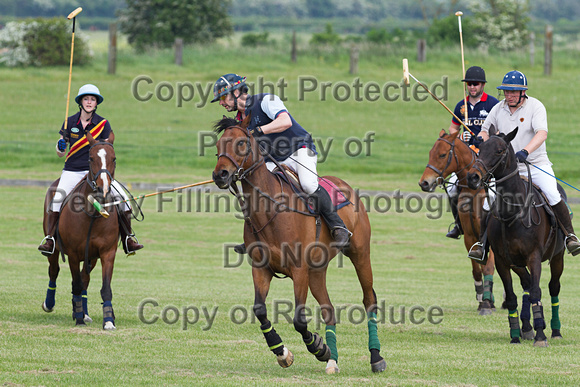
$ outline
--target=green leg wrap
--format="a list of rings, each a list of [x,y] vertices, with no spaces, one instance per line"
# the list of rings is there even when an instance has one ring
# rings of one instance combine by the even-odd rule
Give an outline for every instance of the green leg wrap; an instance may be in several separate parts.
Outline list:
[[[552,330],[561,328],[561,325],[559,317],[559,298],[557,297],[551,297],[552,314],[551,323],[551,328]]]
[[[483,300],[488,300],[494,302],[493,297],[493,275],[486,275],[485,274],[484,279],[483,290],[484,288],[483,296]]]
[[[367,312],[368,320],[368,327],[369,341],[368,345],[370,350],[375,349],[380,351],[380,344],[378,336],[377,322],[377,318],[376,313],[372,312]]]
[[[510,338],[519,338],[521,335],[519,322],[518,313],[517,309],[515,310],[509,310],[508,321],[509,319],[510,331]]]
[[[336,326],[330,325],[326,325],[326,342],[331,351],[331,355],[330,359],[337,361],[338,361],[338,355],[336,341]]]

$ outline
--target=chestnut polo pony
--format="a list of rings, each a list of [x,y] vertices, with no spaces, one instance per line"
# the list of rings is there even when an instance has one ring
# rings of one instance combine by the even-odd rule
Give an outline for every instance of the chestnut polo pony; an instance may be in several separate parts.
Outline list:
[[[429,161],[419,182],[421,189],[425,192],[433,192],[437,185],[444,186],[449,175],[455,171],[457,178],[457,183],[461,189],[457,206],[459,217],[464,234],[464,244],[467,251],[479,240],[483,202],[485,197],[485,192],[482,188],[472,189],[467,186],[467,173],[476,160],[477,154],[468,145],[458,138],[459,131],[453,134],[448,134],[442,129],[429,154]],[[494,309],[493,283],[494,265],[494,256],[491,250],[486,261],[478,262],[471,259],[472,271],[476,292],[476,298],[479,302],[478,309],[480,315],[490,315]]]
[[[239,198],[245,217],[244,240],[252,261],[252,272],[255,294],[253,310],[259,321],[269,349],[276,355],[280,366],[287,367],[293,363],[294,356],[283,343],[281,338],[268,319],[265,300],[268,294],[272,278],[280,274],[291,278],[294,286],[295,310],[293,321],[295,330],[300,333],[307,348],[319,361],[327,363],[325,371],[329,374],[337,372],[336,319],[335,310],[330,300],[326,285],[326,273],[329,262],[340,251],[334,246],[328,227],[316,216],[312,216],[305,201],[299,199],[300,194],[294,192],[290,184],[267,169],[259,144],[247,128],[250,116],[241,123],[233,119],[225,117],[215,125],[215,131],[223,134],[217,143],[218,160],[212,176],[218,188],[228,189]],[[351,203],[337,211],[352,234],[349,247],[343,249],[343,253],[349,257],[356,271],[363,293],[363,302],[368,318],[370,360],[372,372],[385,371],[386,362],[380,355],[380,344],[377,332],[377,298],[373,288],[373,278],[370,257],[370,225],[365,208],[353,189],[345,182],[335,177],[328,176],[322,178],[333,183]],[[305,309],[305,305],[309,289],[321,308],[326,327],[326,344],[321,336],[308,330]],[[238,191],[237,182],[241,182],[242,194]],[[334,191],[330,196],[341,194]]]

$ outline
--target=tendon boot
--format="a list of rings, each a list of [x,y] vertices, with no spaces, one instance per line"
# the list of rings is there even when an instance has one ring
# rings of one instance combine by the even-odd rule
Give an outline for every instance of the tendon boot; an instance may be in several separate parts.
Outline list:
[[[479,262],[482,262],[485,255],[483,242],[485,241],[486,237],[487,225],[489,216],[489,212],[483,209],[482,214],[480,226],[479,241],[474,244],[470,249],[467,257]]]
[[[454,197],[449,196],[449,201],[452,213],[454,217],[455,222],[454,226],[446,235],[446,237],[455,239],[459,239],[463,232],[459,218],[458,209],[458,195]]]
[[[558,220],[558,222],[565,236],[565,242],[568,252],[574,256],[580,253],[580,243],[577,237],[574,233],[569,211],[567,206],[563,199],[554,206],[551,206]]]
[[[343,221],[337,213],[333,206],[331,199],[327,191],[320,186],[318,186],[317,190],[310,196],[314,198],[316,209],[319,214],[323,216],[331,232],[331,235],[335,242],[334,245],[339,249],[341,249],[348,246],[350,237],[352,234],[346,227]]]
[[[142,249],[144,246],[138,243],[138,241],[135,236],[132,232],[131,223],[131,218],[132,214],[131,211],[126,211],[124,212],[120,212],[119,218],[120,222],[119,228],[121,236],[122,245],[125,253],[130,256],[135,254],[136,251]]]
[[[59,218],[60,213],[58,212],[49,211],[47,219],[48,229],[48,233],[42,241],[38,249],[42,254],[48,257],[54,253],[55,245],[55,241],[54,237],[56,230],[56,225]]]

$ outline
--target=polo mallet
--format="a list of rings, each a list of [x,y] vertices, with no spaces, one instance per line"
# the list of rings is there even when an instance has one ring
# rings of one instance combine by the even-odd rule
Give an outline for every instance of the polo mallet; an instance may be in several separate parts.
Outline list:
[[[66,110],[64,124],[64,130],[67,131],[67,126],[69,107],[70,93],[72,73],[73,60],[74,46],[74,40],[76,16],[82,11],[82,7],[79,7],[76,9],[67,16],[67,20],[73,19],[72,29],[71,52],[70,59],[70,63],[68,83]]]
[[[464,79],[466,74],[465,70],[464,51],[463,40],[462,35],[462,31],[461,16],[464,14],[460,11],[457,11],[455,14],[458,18],[459,33],[460,39],[461,56],[462,66],[462,79]],[[465,121],[468,122],[468,114],[466,86],[464,83],[463,87],[464,99],[464,108],[465,106],[464,113]],[[463,126],[469,130],[465,124]]]
[[[109,207],[127,202],[133,200],[138,200],[140,199],[158,195],[160,194],[172,192],[187,188],[208,184],[213,182],[213,180],[208,180],[179,187],[178,187],[167,190],[143,195],[129,199],[117,201],[116,202],[108,203],[102,205],[97,201],[90,195],[89,195],[88,199],[98,212],[104,211],[107,212],[102,208]]]
[[[465,125],[465,123],[458,117],[437,97],[428,89],[428,87],[414,77],[409,71],[409,67],[407,58],[402,59],[403,65],[403,76],[405,84],[410,84],[409,77],[413,78],[419,85],[420,85],[435,99],[459,122],[474,136],[476,135]]]

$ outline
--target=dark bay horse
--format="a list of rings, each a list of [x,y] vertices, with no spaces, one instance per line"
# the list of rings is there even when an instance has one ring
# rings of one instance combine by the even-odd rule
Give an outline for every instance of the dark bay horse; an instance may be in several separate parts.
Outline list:
[[[492,136],[481,145],[478,159],[468,174],[468,184],[473,190],[482,183],[487,184],[491,178],[495,178],[497,196],[492,206],[492,215],[488,224],[488,240],[496,255],[496,269],[502,280],[506,295],[506,303],[509,313],[510,335],[512,343],[520,343],[520,337],[530,340],[533,334],[530,322],[530,304],[533,316],[533,328],[536,332],[534,339],[534,346],[547,346],[547,339],[544,332],[546,327],[541,300],[540,278],[542,262],[549,260],[551,276],[549,287],[552,304],[552,317],[551,322],[552,338],[561,338],[560,330],[559,307],[560,278],[563,272],[564,237],[552,216],[551,208],[539,191],[520,177],[513,148],[510,143],[517,135],[517,128],[507,135]],[[520,332],[517,308],[517,299],[514,293],[510,268],[518,275],[524,292],[521,320],[523,325]]]
[[[327,362],[326,370],[328,374],[337,372],[336,321],[335,310],[330,300],[326,285],[326,272],[329,262],[339,251],[333,244],[329,230],[324,223],[320,224],[320,217],[311,216],[306,205],[286,182],[269,171],[258,143],[247,128],[249,117],[240,125],[236,120],[225,117],[215,125],[216,133],[223,133],[217,144],[218,160],[212,176],[217,186],[222,189],[230,189],[240,200],[246,221],[244,228],[244,240],[252,261],[252,272],[255,294],[253,310],[259,321],[268,346],[277,357],[278,362],[283,368],[293,364],[293,355],[284,345],[267,316],[266,301],[272,278],[280,273],[293,279],[295,303],[294,328],[300,333],[307,348],[319,361]],[[373,288],[373,278],[370,257],[370,224],[365,208],[353,189],[345,182],[335,177],[323,177],[336,185],[352,203],[340,209],[338,213],[353,234],[348,247],[343,250],[353,264],[363,291],[363,302],[368,318],[370,361],[373,372],[385,371],[386,362],[380,355],[380,344],[377,332],[377,298]],[[326,327],[326,344],[321,336],[308,330],[305,309],[305,305],[309,289],[321,308]],[[237,181],[241,182],[243,194],[238,191]]]
[[[459,217],[464,233],[464,244],[468,253],[472,245],[479,240],[482,210],[485,194],[484,188],[470,189],[467,185],[467,173],[475,161],[477,156],[475,152],[466,144],[458,138],[459,131],[453,134],[448,134],[442,129],[438,138],[429,153],[429,161],[419,182],[421,189],[425,192],[433,192],[438,184],[443,187],[450,174],[454,172],[457,177],[457,183],[461,190],[457,206]],[[478,310],[480,315],[486,315],[491,314],[494,308],[493,284],[494,264],[494,254],[490,251],[486,262],[478,262],[471,259],[472,269],[476,292],[476,298],[479,302]]]
[[[118,241],[119,227],[116,207],[111,207],[110,216],[106,218],[100,215],[89,202],[87,198],[90,194],[102,203],[110,194],[110,186],[114,178],[116,160],[113,146],[114,134],[110,135],[108,142],[98,142],[87,132],[88,143],[90,147],[89,156],[90,165],[88,174],[70,193],[62,206],[57,228],[55,250],[48,258],[49,264],[49,285],[43,308],[46,312],[52,312],[55,302],[56,281],[60,269],[58,259],[60,251],[67,255],[72,278],[72,290],[73,318],[77,325],[85,325],[85,321],[92,321],[88,315],[86,301],[86,290],[89,284],[90,270],[95,266],[97,259],[101,258],[102,274],[101,296],[103,301],[103,329],[108,330],[115,330],[112,302],[111,280]],[[47,212],[56,190],[58,180],[51,185],[46,195],[44,206],[45,214],[43,223],[45,235],[48,231]],[[83,271],[79,268],[83,261]]]

